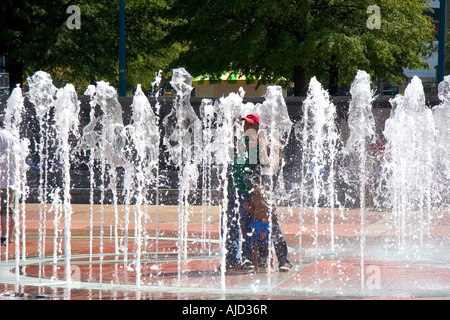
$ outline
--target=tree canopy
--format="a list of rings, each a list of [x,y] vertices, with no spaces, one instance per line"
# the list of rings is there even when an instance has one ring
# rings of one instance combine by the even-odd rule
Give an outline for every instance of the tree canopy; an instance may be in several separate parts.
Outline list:
[[[19,1],[5,0],[0,7],[0,56],[6,56],[5,68],[10,74],[11,89],[18,83],[23,83],[26,77],[38,70],[45,70],[51,74],[55,84],[61,85],[71,81],[81,93],[85,90],[88,84],[101,80],[109,81],[112,85],[118,85],[118,0],[113,1],[101,0],[96,1],[82,0],[77,1],[61,0],[39,0]],[[181,48],[177,42],[162,48],[155,45],[158,40],[166,34],[164,30],[169,23],[158,14],[166,5],[164,0],[126,0],[126,30],[127,84],[128,88],[134,88],[140,82],[144,88],[149,89],[157,71],[161,69],[167,69],[167,65],[176,57]],[[77,5],[80,9],[80,18],[81,24],[79,29],[68,29],[67,21],[71,14],[65,11],[71,5]]]
[[[6,68],[10,75],[10,81],[15,87],[15,83],[22,83],[23,79],[23,70],[38,61],[45,61],[48,57],[48,53],[52,48],[57,37],[59,28],[65,20],[64,17],[66,10],[62,1],[21,1],[5,0],[0,7],[0,55],[6,56]]]
[[[190,1],[172,0],[170,4],[172,18],[185,19],[182,23],[173,28],[169,34],[170,41],[182,41],[190,48],[182,54],[177,62],[196,74],[209,73],[216,74],[226,70],[240,71],[270,81],[283,77],[291,81],[296,80],[297,93],[303,93],[306,85],[305,80],[315,75],[320,81],[329,85],[330,91],[335,94],[339,83],[350,83],[358,69],[363,69],[370,73],[372,77],[379,77],[386,81],[392,80],[398,83],[404,81],[403,68],[425,68],[429,65],[421,59],[431,54],[433,50],[434,28],[432,19],[423,13],[429,10],[429,1],[406,0],[402,1],[386,0],[377,1],[380,13],[380,28],[369,28],[367,22],[372,17],[367,8],[374,3],[369,0],[266,0],[262,1],[246,0],[194,0]]]
[[[426,68],[428,64],[421,59],[433,53],[434,27],[431,17],[425,14],[429,9],[429,1],[405,0],[378,0],[380,28],[368,28],[372,13],[367,11],[373,0],[220,0],[126,0],[126,29],[127,85],[129,89],[140,83],[148,90],[156,72],[161,69],[169,75],[171,68],[182,66],[195,76],[202,74],[218,75],[227,71],[240,72],[268,82],[284,79],[286,84],[294,82],[296,94],[304,94],[308,79],[315,76],[335,94],[340,84],[349,84],[359,68],[367,71],[372,77],[399,83],[404,81],[403,68]],[[0,8],[0,55],[6,56],[6,66],[12,87],[39,69],[50,72],[56,84],[73,83],[80,92],[90,83],[99,80],[109,81],[113,85],[118,85],[118,0],[111,1],[29,0],[20,1],[4,0]],[[79,6],[81,14],[81,28],[69,29],[65,23],[70,15],[65,10],[72,4]]]

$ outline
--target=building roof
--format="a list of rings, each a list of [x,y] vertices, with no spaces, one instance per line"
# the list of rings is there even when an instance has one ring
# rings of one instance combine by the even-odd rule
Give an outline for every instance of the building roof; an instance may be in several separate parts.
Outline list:
[[[200,75],[194,78],[193,77],[192,85],[213,84],[226,84],[224,83],[233,84],[252,84],[256,82],[256,77],[249,75],[243,75],[238,72],[222,72],[219,77],[206,74],[204,75]]]

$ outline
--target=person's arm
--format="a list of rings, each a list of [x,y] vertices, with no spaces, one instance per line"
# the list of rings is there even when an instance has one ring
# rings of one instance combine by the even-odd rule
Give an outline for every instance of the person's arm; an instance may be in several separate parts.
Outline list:
[[[244,209],[251,215],[252,213],[252,209],[250,203],[251,202],[244,202],[243,205]]]
[[[222,201],[224,197],[223,193],[224,191],[224,181],[222,178],[220,181],[218,196],[219,203],[221,204]],[[223,169],[223,164],[219,164],[218,167],[219,172],[221,172]]]
[[[251,217],[254,218],[254,212],[253,208],[254,209],[251,204],[251,202],[244,202],[243,205],[244,208]]]

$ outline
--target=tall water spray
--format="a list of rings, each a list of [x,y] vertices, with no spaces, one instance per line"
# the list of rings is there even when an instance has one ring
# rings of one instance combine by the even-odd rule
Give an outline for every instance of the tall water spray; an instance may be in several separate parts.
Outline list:
[[[435,165],[434,158],[436,144],[435,139],[436,133],[432,110],[426,106],[424,92],[421,80],[415,76],[408,85],[405,91],[404,97],[398,96],[391,100],[392,108],[391,115],[385,124],[384,134],[387,140],[385,168],[385,177],[387,185],[388,199],[386,206],[391,206],[399,250],[407,257],[414,256],[421,253],[417,249],[423,248],[424,242],[429,235],[431,222],[433,218],[432,205],[434,196],[433,169]]]
[[[71,233],[70,165],[73,151],[85,150],[88,160],[90,192],[89,243],[89,282],[94,282],[90,272],[98,272],[100,287],[113,291],[126,281],[134,281],[139,296],[147,275],[141,271],[149,264],[151,279],[143,291],[166,292],[166,285],[182,285],[181,277],[186,277],[189,288],[177,288],[177,293],[196,292],[211,294],[260,294],[263,290],[269,293],[322,294],[322,287],[342,295],[342,289],[358,290],[360,274],[362,293],[366,284],[364,271],[373,263],[382,272],[388,268],[402,268],[406,257],[423,255],[435,234],[442,241],[435,252],[445,253],[446,222],[449,206],[450,164],[448,123],[450,116],[450,76],[439,85],[441,104],[432,109],[427,108],[420,80],[413,78],[404,95],[391,100],[392,112],[384,132],[387,142],[381,181],[373,182],[370,148],[374,144],[375,125],[372,113],[373,93],[370,88],[370,76],[359,70],[352,84],[348,120],[350,135],[342,150],[337,124],[336,109],[327,92],[315,78],[311,79],[307,96],[294,132],[301,150],[299,167],[300,177],[290,195],[284,191],[282,150],[286,147],[292,125],[280,86],[269,86],[263,103],[244,103],[243,89],[213,101],[205,98],[200,104],[200,120],[191,105],[192,77],[185,69],[174,69],[171,83],[177,93],[171,112],[163,121],[164,129],[163,144],[178,175],[178,236],[161,238],[161,252],[158,252],[158,207],[155,221],[151,221],[147,208],[154,202],[159,206],[160,168],[163,153],[160,147],[159,100],[153,108],[139,85],[132,101],[130,123],[124,126],[121,106],[114,88],[104,81],[88,87],[86,94],[90,96],[90,121],[84,128],[81,137],[78,131],[79,102],[72,85],[56,89],[49,75],[41,71],[29,78],[30,90],[27,94],[36,111],[40,132],[35,145],[39,158],[40,179],[39,188],[39,287],[45,287],[45,264],[51,263],[55,271],[48,283],[55,288],[59,260],[64,259],[66,283],[70,284],[74,263],[87,257],[82,254],[75,257],[71,254],[71,242],[77,240]],[[247,274],[226,270],[229,239],[242,245],[245,235],[229,236],[233,229],[228,229],[228,204],[227,186],[231,165],[236,161],[246,161],[247,155],[241,118],[255,112],[261,115],[259,138],[261,154],[252,154],[263,166],[263,179],[270,187],[270,202],[289,206],[281,209],[280,224],[284,225],[290,250],[297,257],[305,257],[305,264],[294,272],[276,275]],[[19,178],[11,187],[20,190],[15,207],[22,201],[22,224],[15,214],[16,230],[16,280],[33,271],[33,260],[30,268],[21,268],[19,244],[22,235],[22,261],[25,257],[25,201],[28,191],[26,179],[25,160],[28,154],[28,140],[22,137],[24,128],[24,102],[20,88],[16,88],[8,100],[4,124],[18,144],[8,153],[17,168],[9,173]],[[114,252],[104,245],[104,204],[111,200],[114,209]],[[336,208],[342,206],[337,197],[338,178],[351,215],[360,213],[360,222],[341,216],[334,220]],[[202,203],[200,236],[190,234],[194,204]],[[46,213],[54,213],[53,260],[46,258],[49,226]],[[218,234],[212,217],[216,191],[224,193],[218,204],[220,218]],[[374,187],[383,192],[374,202],[383,212],[368,210],[369,191],[373,193]],[[94,217],[94,190],[100,189],[100,217]],[[388,248],[378,257],[378,241],[368,241],[376,233],[376,240],[383,239]],[[295,235],[293,217],[294,209],[300,212],[300,232]],[[94,247],[99,244],[99,270],[93,267]],[[443,257],[432,270],[447,271],[447,260]],[[124,174],[122,207],[119,203],[120,181],[122,169]],[[312,229],[313,240],[310,257],[307,242],[308,228]],[[103,271],[111,265],[114,269],[111,285],[105,280],[111,273]],[[148,222],[156,222],[155,241],[147,231],[154,226]],[[176,261],[165,249],[175,244]],[[385,253],[400,247],[400,255],[389,256]],[[220,293],[218,287],[217,264],[221,264]],[[158,87],[162,78],[159,72],[152,86]],[[62,224],[64,224],[64,257],[61,242]],[[376,232],[365,232],[374,220]],[[104,263],[104,257],[110,254],[116,257]],[[119,209],[124,209],[123,221],[119,215]],[[374,294],[386,294],[379,287]],[[59,171],[53,169],[52,163],[58,163]],[[197,192],[200,175],[202,191]],[[213,243],[219,243],[220,251],[214,249]],[[94,289],[96,284],[80,283]],[[202,250],[192,250],[191,242]],[[151,245],[157,252],[146,252]],[[198,273],[194,266],[205,266]],[[47,208],[47,200],[52,200],[51,208]],[[71,148],[77,140],[79,149]],[[58,179],[53,188],[53,175]],[[113,192],[110,200],[106,190]],[[355,264],[358,248],[361,252]],[[383,287],[387,280],[379,280]],[[123,280],[119,276],[123,269]]]
[[[48,191],[48,182],[49,164],[51,165],[50,153],[51,147],[51,142],[53,141],[54,133],[50,115],[53,108],[57,89],[53,84],[51,77],[47,72],[39,71],[32,76],[28,78],[29,89],[28,96],[29,100],[35,107],[36,116],[39,123],[39,140],[38,144],[39,162],[39,193],[38,197],[40,205],[39,206],[39,257],[42,258],[45,256],[45,245],[46,231],[47,207],[48,195],[54,193]],[[38,277],[41,278],[41,270]],[[42,266],[40,265],[40,271]]]
[[[283,168],[283,151],[287,144],[293,123],[290,119],[281,86],[268,86],[265,96],[265,100],[262,104],[258,104],[256,108],[261,117],[260,126],[260,134],[261,140],[266,142],[267,146],[262,149],[263,153],[261,160],[266,169],[262,174],[278,179],[276,187],[276,197],[284,197],[285,195],[282,166]],[[275,192],[274,187],[276,186],[271,186],[271,190]],[[275,181],[272,179],[271,183]]]
[[[436,128],[436,150],[435,157],[436,161],[435,168],[435,179],[437,191],[437,201],[436,205],[442,212],[450,210],[450,125],[450,76],[446,76],[442,82],[438,85],[438,95],[441,103],[433,108],[433,115]]]
[[[88,152],[91,159],[89,163],[91,178],[91,188],[94,187],[92,176],[94,173],[93,167],[94,161],[100,161],[100,181],[101,179],[100,191],[100,270],[102,270],[102,264],[104,256],[103,248],[104,224],[104,207],[106,188],[109,187],[112,192],[114,209],[114,227],[115,253],[119,255],[119,236],[118,232],[119,220],[117,183],[118,185],[117,168],[126,166],[125,152],[126,140],[122,115],[122,108],[118,100],[117,93],[115,89],[106,82],[100,81],[94,86],[89,86],[85,93],[91,96],[91,104],[90,123],[83,129],[83,138],[80,142],[80,148]],[[128,221],[126,221],[123,251],[125,263],[127,262],[128,252]],[[94,107],[98,105],[102,113],[97,118]],[[100,282],[102,282],[102,274],[100,271]],[[93,194],[91,190],[91,199]]]
[[[239,153],[238,151],[242,146],[243,128],[238,124],[240,119],[244,116],[242,110],[244,106],[242,102],[244,94],[242,90],[240,94],[234,93],[230,93],[227,97],[222,97],[215,101],[214,105],[214,109],[216,113],[216,129],[213,135],[213,140],[212,147],[214,163],[217,169],[217,176],[219,183],[219,192],[222,198],[219,204],[219,208],[221,220],[220,226],[221,254],[221,286],[222,290],[226,290],[225,281],[225,275],[227,263],[227,256],[234,254],[234,250],[227,251],[235,244],[232,243],[236,235],[229,231],[228,228],[232,223],[240,224],[238,222],[228,221],[229,217],[229,208],[233,207],[234,212],[232,216],[238,217],[238,209],[234,203],[229,203],[230,198],[234,198],[237,202],[238,196],[229,198],[229,176],[233,162]]]
[[[259,141],[259,145],[262,181],[268,186],[267,199],[269,206],[269,220],[272,221],[270,233],[275,236],[270,238],[269,247],[282,240],[275,237],[282,237],[280,230],[273,230],[278,227],[278,223],[281,214],[280,210],[273,211],[272,208],[276,208],[279,205],[284,205],[288,200],[286,191],[284,187],[284,176],[283,169],[284,165],[283,156],[283,151],[287,144],[290,134],[292,125],[284,98],[281,86],[268,86],[266,92],[264,102],[256,106],[257,112],[261,117],[258,136]],[[269,272],[267,278],[268,290],[271,290],[272,282],[271,272]],[[269,250],[269,261],[272,261],[272,250]]]
[[[160,138],[158,125],[156,117],[147,98],[144,94],[140,86],[138,84],[131,107],[132,112],[131,123],[125,127],[129,141],[127,145],[128,156],[125,168],[125,173],[124,188],[126,196],[125,204],[129,205],[132,198],[135,199],[135,222],[136,256],[135,265],[136,271],[136,284],[139,288],[141,284],[141,253],[144,246],[144,239],[146,238],[145,229],[147,218],[148,197],[150,188],[154,188],[158,183],[159,149]]]
[[[79,139],[79,133],[78,128],[79,124],[78,117],[80,108],[75,89],[72,84],[67,84],[66,86],[58,90],[56,94],[54,117],[56,134],[56,159],[61,167],[62,173],[62,203],[64,215],[64,242],[66,266],[66,279],[69,283],[71,279],[71,267],[70,263],[71,255],[71,219],[72,211],[70,190],[71,188],[71,178],[70,174],[71,162],[71,146],[69,138]]]
[[[212,247],[211,238],[213,196],[212,192],[213,188],[213,172],[214,158],[213,153],[215,149],[214,132],[214,128],[215,110],[211,99],[203,99],[199,109],[202,122],[202,146],[201,150],[202,154],[202,219],[201,217],[202,225],[202,234],[201,236],[203,248],[208,250],[208,254],[211,255],[211,251]]]
[[[176,96],[171,113],[162,120],[165,128],[165,132],[163,141],[168,151],[170,161],[174,164],[179,171],[178,177],[179,181],[178,212],[179,217],[178,224],[178,284],[181,276],[181,266],[182,260],[187,260],[188,250],[188,225],[190,217],[192,213],[192,207],[190,203],[190,198],[197,187],[197,181],[199,176],[198,167],[201,161],[201,152],[199,152],[201,145],[201,123],[192,107],[190,103],[190,96],[192,89],[192,76],[183,68],[173,69],[173,75],[170,83],[176,92]]]
[[[71,185],[70,169],[71,163],[71,138],[78,139],[78,125],[79,103],[75,89],[70,83],[59,90],[54,86],[50,74],[39,70],[32,76],[28,78],[29,87],[28,98],[35,107],[36,116],[38,120],[40,131],[38,147],[39,157],[39,168],[40,172],[39,195],[40,206],[39,211],[39,255],[41,259],[45,256],[46,222],[48,210],[47,202],[51,197],[57,202],[61,201],[64,213],[64,255],[66,263],[66,281],[70,284],[71,276],[70,260],[71,256],[71,231],[70,233],[72,212],[70,191]],[[50,187],[49,174],[55,174],[56,163],[61,169],[61,188]],[[58,213],[55,213],[54,233],[55,243],[59,233]],[[54,264],[57,259],[57,246],[54,245]],[[62,197],[57,193],[63,192]]]
[[[155,253],[158,257],[159,249],[159,211],[161,198],[160,189],[160,181],[165,178],[160,169],[159,160],[156,167],[155,200],[156,212],[155,218],[156,222],[155,237],[155,245],[156,249]],[[156,104],[155,105],[155,122],[158,132],[159,136],[158,140],[161,141],[160,116],[160,111],[161,105],[159,99],[158,99],[160,95],[162,87],[161,88],[162,76],[162,70],[160,70],[155,74],[155,79],[152,83],[152,89],[155,93]],[[160,148],[158,145],[158,151]]]
[[[361,288],[364,289],[364,251],[366,239],[366,192],[372,188],[369,184],[369,172],[371,172],[370,163],[367,162],[369,146],[374,143],[375,133],[375,122],[372,111],[372,101],[374,100],[373,93],[370,87],[370,76],[364,71],[359,70],[351,86],[350,91],[352,98],[349,108],[348,126],[349,124],[350,134],[345,147],[345,150],[350,159],[352,170],[348,170],[346,178],[348,187],[347,192],[350,193],[354,185],[358,191],[359,197],[360,217],[361,229],[360,233],[361,263]],[[375,173],[371,173],[373,178]]]
[[[89,201],[89,252],[90,260],[92,263],[93,251],[93,236],[94,228],[93,230],[94,218],[94,190],[96,185],[95,182],[95,171],[94,173],[96,159],[100,159],[100,150],[98,146],[98,143],[100,136],[96,127],[98,122],[96,117],[95,110],[96,102],[94,98],[95,94],[95,85],[89,85],[84,93],[90,97],[89,107],[90,105],[89,122],[84,128],[82,136],[77,147],[80,154],[84,153],[88,155],[89,159],[87,165],[89,169],[89,184],[90,188]]]
[[[307,96],[303,103],[302,121],[295,127],[296,138],[300,141],[301,147],[301,166],[300,164],[301,175],[299,183],[299,203],[301,212],[300,223],[300,231],[303,227],[303,216],[308,208],[312,208],[314,216],[314,222],[315,226],[314,235],[314,243],[317,259],[318,253],[318,241],[319,233],[318,229],[320,208],[322,207],[330,212],[330,250],[334,252],[334,225],[335,205],[337,204],[335,187],[336,183],[335,170],[338,147],[340,142],[340,138],[336,124],[336,109],[334,104],[330,100],[328,92],[322,88],[322,86],[314,76],[310,82]],[[299,245],[300,249],[302,248],[300,235]]]
[[[9,164],[9,172],[1,172],[2,175],[8,177],[5,179],[9,185],[7,197],[10,197],[9,191],[13,189],[16,195],[14,198],[14,206],[17,212],[13,215],[15,230],[15,238],[16,280],[18,280],[20,271],[19,267],[20,255],[20,249],[22,244],[22,260],[26,260],[26,241],[25,225],[26,217],[25,202],[28,193],[27,178],[26,174],[27,170],[26,159],[29,153],[28,149],[29,145],[29,140],[21,135],[21,129],[22,117],[25,111],[24,98],[20,86],[17,86],[12,92],[7,102],[7,107],[5,108],[4,123],[5,132],[10,136],[9,140],[14,144],[8,148],[6,154],[2,154],[1,157],[6,157],[2,160]],[[22,218],[22,228],[20,228],[20,218]],[[19,214],[19,204],[20,202],[21,216]],[[10,202],[8,198],[6,202],[9,206]],[[9,213],[9,208],[7,208],[7,216]],[[6,230],[7,235],[10,230]]]

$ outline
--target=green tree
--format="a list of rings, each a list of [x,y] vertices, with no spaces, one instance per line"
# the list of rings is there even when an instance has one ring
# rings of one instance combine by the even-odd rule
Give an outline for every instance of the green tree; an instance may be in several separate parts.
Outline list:
[[[15,83],[23,83],[24,70],[28,68],[36,61],[45,61],[48,57],[49,50],[53,47],[61,26],[67,18],[66,9],[71,1],[21,1],[5,0],[0,7],[0,55],[6,56],[6,62],[5,69],[9,72],[11,88],[15,87]]]
[[[118,6],[109,4],[107,0],[86,3],[78,2],[81,12],[81,24],[80,29],[69,29],[66,25],[66,20],[59,26],[57,35],[51,47],[47,48],[48,52],[48,58],[44,61],[38,61],[32,60],[31,66],[27,71],[31,73],[38,69],[45,70],[51,74],[56,85],[61,86],[69,82],[74,84],[78,91],[82,92],[88,85],[100,80],[108,81],[115,86],[118,82]],[[64,9],[65,19],[69,18]]]
[[[168,44],[163,44],[159,41],[167,35],[167,31],[174,22],[162,17],[162,12],[167,11],[167,4],[165,0],[126,0],[126,26],[127,86],[130,88],[135,88],[137,84],[141,84],[144,89],[150,89],[156,73],[161,69],[166,77],[171,73],[170,65],[185,48],[176,42]]]
[[[96,1],[82,0],[75,1],[63,0],[40,0],[18,1],[4,0],[0,6],[0,54],[6,57],[6,68],[10,75],[10,85],[13,89],[17,83],[22,84],[26,77],[38,70],[49,71],[57,87],[69,82],[73,83],[79,92],[83,92],[88,84],[102,79],[118,86],[118,0],[113,1],[101,0]],[[157,41],[166,34],[164,29],[169,22],[161,18],[158,12],[165,9],[165,0],[126,0],[126,31],[127,85],[128,89],[134,88],[139,82],[148,90],[156,72],[160,69],[167,70],[169,63],[177,57],[182,48],[178,43],[163,47],[157,47]],[[80,9],[81,24],[79,29],[69,29],[66,23],[71,14],[66,12],[67,8],[73,4],[77,5]]]
[[[366,9],[373,4],[371,0],[305,0],[301,1],[283,0],[201,0],[171,0],[168,14],[171,21],[178,19],[180,23],[171,29],[167,38],[168,43],[177,41],[190,47],[180,57],[177,63],[186,66],[189,71],[197,75],[205,73],[218,74],[224,71],[240,71],[268,81],[274,81],[282,77],[295,82],[296,95],[305,94],[306,80],[315,74],[321,82],[328,84],[331,93],[336,93],[339,84],[351,82],[358,69],[363,69],[370,73],[373,78],[378,77],[386,81],[392,80],[398,83],[404,81],[403,68],[421,68],[429,66],[421,59],[431,54],[434,49],[432,43],[434,39],[432,18],[424,14],[429,8],[429,1],[407,0],[400,1],[390,0],[377,0],[380,11],[380,28],[370,29],[367,24],[371,14]]]

